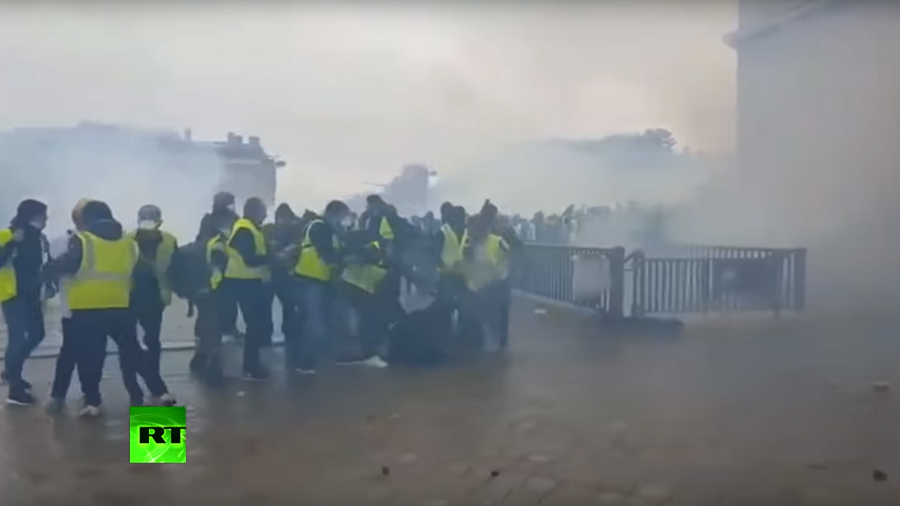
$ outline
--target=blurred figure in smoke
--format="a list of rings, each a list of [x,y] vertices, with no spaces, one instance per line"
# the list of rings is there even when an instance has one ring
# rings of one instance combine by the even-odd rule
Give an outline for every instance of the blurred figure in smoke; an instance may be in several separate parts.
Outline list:
[[[145,268],[138,269],[132,286],[130,306],[137,323],[143,329],[143,341],[146,351],[147,366],[153,374],[160,374],[162,320],[165,308],[172,303],[172,286],[168,275],[173,256],[178,247],[176,238],[170,233],[160,229],[163,222],[160,208],[155,205],[143,205],[137,213],[138,229],[129,235],[137,242],[139,253],[139,262],[145,264]],[[167,392],[163,398],[152,401],[155,404],[173,404],[174,400]]]
[[[48,219],[46,204],[28,198],[20,203],[9,227],[0,231],[0,301],[8,333],[8,344],[2,376],[9,386],[7,403],[23,405],[33,404],[35,398],[30,394],[31,384],[22,378],[22,370],[25,362],[44,337],[45,333],[41,295],[42,283],[40,272],[45,260],[45,251],[42,233]]]
[[[261,228],[267,216],[266,206],[261,199],[254,197],[245,201],[243,217],[235,222],[229,239],[226,245],[228,260],[221,287],[224,296],[230,299],[239,306],[247,329],[243,351],[244,378],[248,380],[263,380],[269,378],[269,371],[261,362],[260,354],[261,348],[270,346],[273,329],[271,300],[267,296],[271,274],[272,257],[269,253]]]
[[[441,206],[441,220],[443,224],[435,238],[436,248],[440,253],[441,272],[438,301],[439,306],[436,311],[440,333],[452,342],[456,336],[454,321],[454,315],[459,316],[461,298],[465,295],[465,284],[463,279],[461,242],[465,234],[466,220],[466,213],[464,208],[455,206],[448,202]]]
[[[235,196],[228,192],[220,192],[215,195],[211,212],[204,215],[201,221],[200,228],[196,240],[197,244],[206,244],[218,235],[219,231],[225,229],[230,230],[239,218],[235,210]],[[223,326],[222,331],[224,336],[230,336],[239,340],[242,336],[237,327],[238,308],[236,302],[232,307],[225,297],[219,307],[220,321]]]
[[[281,329],[282,335],[286,337],[289,333],[289,326],[293,324],[296,306],[291,297],[290,272],[296,264],[299,253],[298,246],[302,239],[304,224],[287,203],[282,203],[276,209],[274,222],[263,226],[262,231],[266,239],[270,254],[275,260],[271,267],[272,280],[270,286],[272,290],[269,295],[270,305],[272,300],[277,296],[282,310],[282,320]]]
[[[497,214],[497,207],[486,201],[480,213],[470,220],[466,234],[462,242],[464,279],[468,292],[466,298],[467,302],[466,334],[483,342],[486,349],[492,350],[503,346],[504,310],[508,308],[504,292],[504,280],[509,277],[509,246],[506,241],[492,230]],[[479,329],[471,328],[472,317],[477,320]]]

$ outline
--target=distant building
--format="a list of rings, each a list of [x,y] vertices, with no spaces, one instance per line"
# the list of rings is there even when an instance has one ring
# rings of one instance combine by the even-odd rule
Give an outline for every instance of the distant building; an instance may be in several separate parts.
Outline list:
[[[245,142],[241,136],[229,133],[224,141],[194,141],[188,128],[182,137],[173,131],[135,128],[86,122],[71,127],[19,128],[0,133],[0,170],[11,170],[17,173],[14,190],[7,188],[3,195],[15,198],[17,193],[32,193],[47,178],[58,179],[63,170],[68,177],[74,177],[81,166],[114,168],[119,162],[184,171],[216,171],[215,179],[220,181],[218,190],[234,192],[239,202],[253,196],[261,197],[269,206],[274,205],[277,185],[277,168],[285,164],[264,151],[259,137],[251,136]]]
[[[900,141],[886,139],[883,134],[886,130],[896,133],[900,117],[900,73],[897,66],[900,61],[900,3],[880,0],[794,0],[790,1],[738,0],[738,29],[726,36],[726,41],[737,52],[737,133],[739,162],[746,174],[766,185],[781,179],[782,167],[793,165],[832,167],[838,164],[855,171],[861,165],[900,160]],[[796,187],[787,190],[799,189],[810,181],[795,181]]]

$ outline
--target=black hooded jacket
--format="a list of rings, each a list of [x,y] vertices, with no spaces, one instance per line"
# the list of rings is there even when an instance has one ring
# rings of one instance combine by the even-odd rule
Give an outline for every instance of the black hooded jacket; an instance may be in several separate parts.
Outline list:
[[[42,202],[28,198],[20,203],[16,215],[13,219],[10,226],[12,230],[22,230],[22,241],[9,241],[0,251],[0,266],[12,262],[15,272],[18,290],[21,293],[40,294],[41,282],[40,271],[47,257],[48,243],[41,231],[30,224],[30,220],[39,215],[46,214],[47,206]]]

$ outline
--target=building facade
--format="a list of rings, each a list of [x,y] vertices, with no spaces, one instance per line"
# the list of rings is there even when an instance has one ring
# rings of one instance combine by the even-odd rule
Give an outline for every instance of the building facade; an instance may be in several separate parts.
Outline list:
[[[900,187],[900,24],[900,3],[877,0],[813,0],[789,1],[739,0],[738,29],[724,39],[737,52],[737,133],[740,174],[745,191],[762,197],[766,208],[758,211],[779,226],[771,228],[780,238],[811,247],[821,269],[859,269],[857,280],[876,275],[862,266],[896,264],[888,258],[900,247],[900,226],[890,223],[900,210],[894,203]]]

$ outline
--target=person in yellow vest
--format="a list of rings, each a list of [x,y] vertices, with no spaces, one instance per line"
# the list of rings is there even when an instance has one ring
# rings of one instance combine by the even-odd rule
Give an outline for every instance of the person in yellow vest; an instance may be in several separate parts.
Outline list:
[[[109,207],[104,202],[92,201],[85,205],[81,213],[86,228],[71,237],[66,252],[45,265],[42,275],[47,279],[61,278],[60,296],[64,314],[68,315],[70,332],[64,335],[77,356],[76,362],[84,395],[84,406],[81,411],[82,416],[99,416],[101,403],[100,384],[105,357],[107,337],[112,338],[118,347],[118,357],[123,380],[132,405],[144,405],[144,393],[137,380],[138,373],[142,376],[153,398],[161,401],[169,391],[159,374],[148,369],[146,359],[138,342],[135,322],[129,306],[133,279],[141,268],[137,244],[125,235],[121,224],[115,220]]]
[[[63,342],[56,360],[54,378],[52,384],[50,399],[47,406],[47,412],[52,415],[60,412],[64,409],[65,401],[71,383],[71,379],[76,367],[78,348],[74,345],[75,339],[72,335],[71,320],[70,315],[62,315],[61,326]],[[69,240],[78,233],[85,231],[85,226],[82,216],[82,210],[92,199],[84,198],[78,201],[72,210],[71,217],[74,229],[67,232]]]
[[[338,363],[342,365],[351,365],[358,364],[382,369],[388,365],[379,355],[381,348],[387,340],[390,321],[390,309],[385,302],[385,296],[381,293],[382,283],[387,275],[387,267],[377,237],[366,231],[351,232],[342,243],[345,265],[341,278],[340,298],[348,303],[350,308],[355,314],[356,324],[350,333],[354,339],[353,350],[338,358]]]
[[[500,278],[492,288],[494,289],[498,300],[498,325],[500,344],[501,349],[507,347],[509,339],[509,323],[512,295],[512,276],[515,269],[521,261],[521,257],[524,253],[524,246],[512,226],[509,219],[505,216],[500,216],[497,207],[487,201],[481,213],[488,224],[492,233],[502,238],[505,248],[503,263],[501,261]]]
[[[272,262],[261,227],[267,216],[266,206],[260,198],[252,197],[245,202],[242,218],[234,223],[226,245],[228,261],[223,277],[221,289],[223,293],[220,302],[227,304],[236,300],[246,326],[246,332],[243,349],[243,372],[245,380],[264,380],[269,378],[269,371],[262,363],[260,355],[261,348],[270,344],[273,330],[272,307],[267,296],[268,290],[267,284],[270,280],[270,266]]]
[[[41,294],[43,284],[40,273],[44,259],[44,249],[42,241],[42,231],[48,219],[46,204],[28,198],[20,203],[9,227],[0,230],[0,303],[7,328],[8,342],[5,358],[5,369],[1,375],[8,384],[7,403],[19,405],[34,404],[34,398],[31,393],[31,384],[22,378],[22,369],[26,361],[45,336]]]
[[[207,281],[192,298],[196,302],[197,315],[194,327],[196,342],[195,354],[190,363],[191,370],[209,383],[218,384],[224,379],[221,358],[223,331],[219,301],[222,297],[221,287],[228,260],[226,245],[231,231],[226,229],[207,241],[203,248],[204,255],[203,268]]]
[[[317,348],[327,344],[335,344],[335,332],[339,308],[333,282],[342,269],[341,238],[345,230],[350,227],[350,208],[342,201],[330,201],[326,207],[322,216],[314,218],[307,226],[300,247],[300,254],[293,272],[296,288],[296,298],[302,321],[301,325],[296,325],[287,344],[288,362],[295,372],[315,375]]]
[[[467,297],[469,314],[475,316],[479,325],[479,330],[485,349],[492,350],[499,349],[502,329],[501,314],[503,301],[497,290],[498,285],[508,274],[508,253],[509,247],[501,237],[491,232],[489,219],[482,215],[477,215],[471,221],[461,242],[463,257],[462,269],[464,281],[469,293]]]
[[[440,321],[441,331],[445,337],[452,338],[455,334],[455,321],[454,314],[458,316],[460,299],[464,295],[465,289],[461,268],[463,258],[462,254],[461,241],[465,231],[466,213],[464,208],[447,202],[441,208],[441,223],[440,231],[436,236],[436,250],[440,252],[440,280],[437,317]]]
[[[128,235],[137,242],[139,253],[139,262],[146,264],[146,268],[137,270],[147,275],[136,277],[132,288],[130,306],[138,325],[143,329],[143,343],[147,353],[148,366],[159,375],[162,346],[160,342],[164,309],[172,302],[172,291],[168,273],[173,255],[178,248],[177,240],[173,235],[160,229],[163,222],[161,209],[154,205],[144,205],[138,211],[138,229]],[[163,402],[170,401],[168,393]]]

